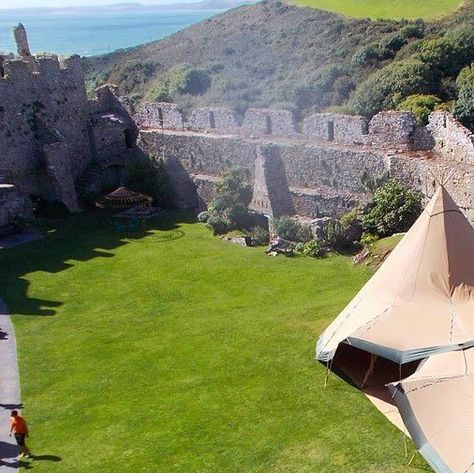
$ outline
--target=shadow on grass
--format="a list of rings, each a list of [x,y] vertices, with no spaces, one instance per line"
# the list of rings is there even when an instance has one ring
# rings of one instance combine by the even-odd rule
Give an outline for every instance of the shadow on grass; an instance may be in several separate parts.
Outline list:
[[[10,313],[23,315],[46,316],[53,316],[64,301],[40,299],[28,296],[29,283],[25,278],[28,274],[39,271],[57,273],[68,269],[74,265],[68,261],[86,261],[96,258],[110,258],[114,256],[111,251],[124,245],[139,241],[146,237],[154,234],[157,242],[169,242],[186,236],[179,224],[196,222],[193,213],[182,211],[165,212],[146,222],[146,227],[124,229],[117,225],[112,215],[96,212],[90,212],[73,215],[63,220],[43,223],[47,234],[43,239],[9,249],[0,250],[0,296],[6,304]],[[155,231],[169,232],[169,234],[156,235]]]

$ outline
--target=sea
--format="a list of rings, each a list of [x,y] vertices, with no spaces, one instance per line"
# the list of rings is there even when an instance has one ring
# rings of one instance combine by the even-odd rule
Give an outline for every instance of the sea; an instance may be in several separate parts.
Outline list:
[[[21,22],[27,28],[31,52],[52,52],[59,55],[78,54],[82,56],[89,56],[105,54],[115,50],[132,47],[162,38],[219,13],[224,10],[180,10],[158,11],[116,11],[95,13],[87,12],[57,12],[53,13],[36,11],[32,12],[22,11],[0,11],[0,51],[15,51],[12,27]]]

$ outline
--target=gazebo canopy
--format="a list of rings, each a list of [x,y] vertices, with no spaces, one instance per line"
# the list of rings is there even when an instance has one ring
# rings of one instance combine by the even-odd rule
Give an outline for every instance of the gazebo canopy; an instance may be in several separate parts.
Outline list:
[[[100,208],[121,209],[126,209],[138,205],[146,205],[150,206],[152,204],[153,198],[145,194],[135,192],[130,190],[123,186],[122,186],[112,192],[96,200],[95,205]]]

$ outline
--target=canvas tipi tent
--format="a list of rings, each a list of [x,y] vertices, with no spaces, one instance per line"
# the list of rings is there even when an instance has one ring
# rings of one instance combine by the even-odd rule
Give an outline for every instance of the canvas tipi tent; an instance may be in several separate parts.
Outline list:
[[[470,459],[470,451],[474,437],[472,430],[466,434],[465,415],[470,423],[474,417],[474,381],[465,361],[463,382],[456,378],[441,384],[436,381],[459,371],[459,362],[468,353],[474,364],[474,306],[474,230],[442,185],[418,219],[377,272],[322,334],[317,344],[317,359],[330,365],[347,376],[364,391],[376,406],[394,423],[411,434],[417,447],[437,472],[445,473],[465,473],[474,469],[474,461],[464,469],[458,465]],[[427,388],[409,390],[411,386]],[[464,391],[455,393],[461,385]],[[392,397],[387,386],[390,382]],[[428,383],[424,376],[431,376]],[[463,398],[459,405],[459,395]],[[468,429],[474,428],[471,422]]]
[[[410,434],[417,448],[437,473],[450,473],[454,472],[469,473],[474,471],[474,452],[472,447],[474,443],[474,348],[434,355],[425,361],[416,373],[400,382],[392,384],[390,388],[392,395]]]
[[[433,354],[454,350],[474,344],[474,230],[445,188],[441,185],[419,218],[377,272],[325,331],[317,342],[317,359],[324,362],[332,360],[340,344],[344,343],[400,364],[423,359]]]

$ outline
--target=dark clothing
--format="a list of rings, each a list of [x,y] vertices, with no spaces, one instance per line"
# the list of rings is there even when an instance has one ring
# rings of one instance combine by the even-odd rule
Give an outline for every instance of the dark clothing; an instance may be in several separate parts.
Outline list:
[[[19,447],[20,446],[25,446],[25,440],[26,434],[22,434],[16,433],[14,435],[16,441]]]

